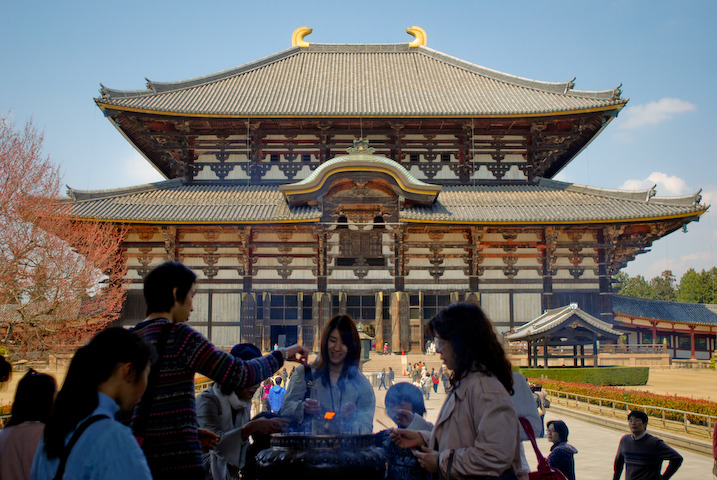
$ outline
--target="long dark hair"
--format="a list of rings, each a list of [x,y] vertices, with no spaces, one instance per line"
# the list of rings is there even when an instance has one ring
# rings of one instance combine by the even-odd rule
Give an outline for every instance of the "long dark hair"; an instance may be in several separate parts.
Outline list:
[[[51,415],[57,386],[55,379],[50,375],[39,373],[31,368],[18,383],[11,411],[11,418],[6,427],[8,427],[28,421],[35,421],[47,423]]]
[[[147,307],[146,314],[149,315],[153,313],[170,311],[175,301],[183,302],[196,280],[196,274],[184,265],[178,262],[167,262],[158,266],[148,273],[144,280],[143,293]],[[174,291],[176,287],[176,296]]]
[[[353,376],[356,369],[359,365],[361,353],[361,345],[356,324],[350,315],[346,314],[340,314],[331,318],[324,328],[320,342],[320,353],[312,367],[318,375],[322,375],[328,378],[328,370],[330,364],[328,350],[328,341],[331,333],[337,328],[342,341],[347,347],[347,353],[341,375],[342,377],[346,374]]]
[[[77,350],[70,364],[65,380],[56,400],[53,413],[48,422],[44,431],[45,447],[48,458],[58,457],[64,449],[66,436],[75,429],[79,422],[90,415],[98,407],[98,386],[110,378],[119,364],[130,363],[138,380],[148,364],[153,361],[156,355],[152,346],[143,341],[137,334],[116,326],[100,332],[86,345]]]
[[[427,328],[430,334],[437,336],[450,343],[455,356],[456,366],[450,378],[451,385],[455,388],[469,372],[476,369],[482,372],[495,376],[503,385],[509,394],[513,395],[513,386],[511,365],[499,340],[493,329],[491,321],[487,318],[480,307],[471,303],[455,303],[439,311],[437,315],[429,322]]]

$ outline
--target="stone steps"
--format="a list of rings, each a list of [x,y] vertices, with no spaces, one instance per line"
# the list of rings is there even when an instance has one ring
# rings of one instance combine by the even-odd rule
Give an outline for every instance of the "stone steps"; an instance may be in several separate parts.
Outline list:
[[[404,365],[402,358],[405,357],[407,363],[414,364],[422,361],[430,374],[431,369],[439,370],[442,364],[441,359],[439,355],[433,355],[415,354],[411,353],[404,355],[392,355],[394,354],[385,355],[374,352],[370,352],[368,361],[363,364],[363,372],[379,372],[385,368],[387,372],[390,366],[397,376],[403,375]]]

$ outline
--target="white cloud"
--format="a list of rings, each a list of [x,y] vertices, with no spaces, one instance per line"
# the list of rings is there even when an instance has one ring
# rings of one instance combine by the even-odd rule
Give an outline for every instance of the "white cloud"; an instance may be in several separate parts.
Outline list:
[[[696,105],[686,101],[676,98],[669,98],[665,97],[657,101],[633,106],[625,108],[621,115],[623,121],[620,124],[621,128],[626,129],[638,128],[648,125],[653,125],[671,119],[674,115],[682,113],[696,110]]]
[[[649,189],[655,184],[658,195],[663,196],[677,196],[689,193],[686,182],[681,178],[674,176],[670,176],[661,172],[653,172],[645,179],[640,180],[636,179],[629,179],[618,188],[628,190],[640,190]]]
[[[715,205],[717,200],[717,191],[713,190],[703,190],[701,193],[702,198],[701,203],[707,205]],[[710,211],[712,210],[711,208]]]

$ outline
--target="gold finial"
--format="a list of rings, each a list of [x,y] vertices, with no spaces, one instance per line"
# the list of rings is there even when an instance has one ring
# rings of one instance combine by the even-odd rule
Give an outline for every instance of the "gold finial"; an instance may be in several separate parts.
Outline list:
[[[409,43],[409,47],[427,46],[427,35],[424,29],[417,26],[412,26],[414,27],[407,28],[406,32],[414,36],[414,40]]]
[[[352,154],[368,154],[373,155],[376,149],[369,146],[369,141],[365,138],[360,138],[353,141],[353,147],[346,148],[347,153]]]
[[[292,46],[305,47],[309,47],[309,43],[304,40],[304,37],[312,33],[313,29],[303,26],[298,28],[293,32],[292,39]]]

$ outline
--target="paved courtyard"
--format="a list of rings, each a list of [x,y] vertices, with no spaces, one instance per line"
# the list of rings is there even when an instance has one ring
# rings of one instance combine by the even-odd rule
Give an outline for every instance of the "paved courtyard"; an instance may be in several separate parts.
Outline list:
[[[558,417],[554,411],[548,410],[545,421],[562,419],[570,429],[569,442],[578,449],[579,453],[575,456],[576,466],[576,479],[584,480],[612,479],[613,463],[620,437],[628,433],[626,421],[624,432],[597,425],[571,417]],[[676,448],[685,459],[682,466],[673,479],[678,480],[708,480],[713,478],[711,473],[713,461],[711,457],[682,449]],[[425,418],[434,423],[446,396],[441,385],[438,395],[431,392],[431,398],[426,402],[427,412]],[[383,429],[378,420],[390,426],[395,426],[385,414],[384,404],[385,390],[376,391],[376,400],[377,404],[374,429],[376,431]],[[534,470],[537,465],[537,461],[529,442],[525,442],[526,453],[529,463]],[[550,448],[549,442],[544,438],[538,440],[538,445],[543,455],[547,456]],[[403,381],[406,377],[399,377],[397,381]]]

